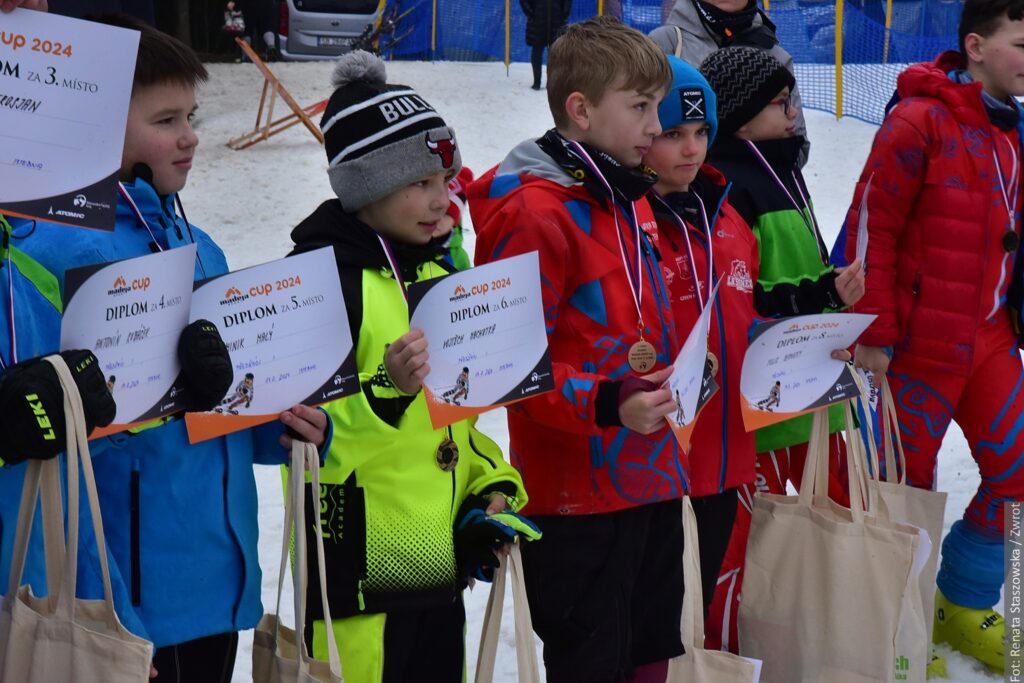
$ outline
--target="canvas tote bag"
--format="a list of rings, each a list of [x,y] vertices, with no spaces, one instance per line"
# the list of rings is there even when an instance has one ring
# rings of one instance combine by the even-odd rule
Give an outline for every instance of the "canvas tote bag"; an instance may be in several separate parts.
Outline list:
[[[0,611],[0,680],[9,683],[97,682],[112,683],[142,683],[148,681],[152,656],[152,644],[126,630],[115,613],[101,514],[85,428],[84,412],[80,396],[67,365],[59,355],[44,359],[54,366],[63,389],[67,439],[66,455],[68,532],[65,543],[61,497],[60,466],[57,459],[28,461],[20,508],[9,583]],[[93,526],[104,589],[103,600],[85,600],[76,598],[80,499],[80,467]],[[40,598],[33,595],[30,586],[19,586],[23,575],[32,525],[40,488],[43,493],[43,515],[48,596]]]
[[[906,458],[900,437],[895,404],[888,381],[883,377],[878,419],[882,422],[883,448],[886,466],[886,477],[884,481],[879,480],[877,465],[871,468],[873,476],[868,482],[869,491],[883,500],[892,519],[918,527],[927,532],[927,545],[922,549],[928,553],[919,577],[919,583],[927,637],[927,641],[931,643],[937,568],[942,535],[947,493],[912,487],[906,482]],[[877,450],[874,443],[867,443],[868,456],[873,458],[871,463],[878,463]],[[873,433],[869,424],[868,433]],[[897,469],[897,454],[899,465]]]
[[[684,595],[681,624],[681,638],[685,651],[684,655],[671,659],[666,683],[758,683],[756,664],[731,653],[704,649],[704,624],[698,534],[696,519],[689,496],[683,499],[684,550],[683,557],[684,579]]]
[[[542,683],[536,654],[531,617],[527,598],[519,543],[513,543],[508,556],[502,559],[500,567],[496,570],[485,612],[482,635],[479,645],[475,683],[493,683],[495,665],[505,591],[506,573],[511,574],[512,594],[515,623],[515,636],[519,683]]]
[[[329,609],[323,540],[320,534],[316,534],[320,585],[330,661],[324,662],[315,659],[308,654],[304,639],[307,575],[308,571],[304,504],[305,482],[304,469],[311,471],[311,491],[320,491],[319,479],[320,463],[316,448],[311,444],[295,439],[292,447],[288,483],[277,599],[275,613],[263,615],[254,632],[252,666],[254,683],[343,683],[340,661]],[[290,537],[295,539],[294,565],[292,571],[296,625],[294,631],[282,625],[279,616],[284,578],[289,557]],[[320,508],[318,504],[313,506],[316,529],[321,527]]]
[[[866,462],[848,403],[845,409],[851,508],[843,508],[827,498],[828,428],[826,411],[815,413],[800,496],[760,495],[755,497],[739,620],[741,654],[763,660],[763,683],[893,683],[897,681],[924,682],[928,643],[914,563],[920,544],[918,528],[892,521],[882,501],[874,501],[874,508],[866,511]]]

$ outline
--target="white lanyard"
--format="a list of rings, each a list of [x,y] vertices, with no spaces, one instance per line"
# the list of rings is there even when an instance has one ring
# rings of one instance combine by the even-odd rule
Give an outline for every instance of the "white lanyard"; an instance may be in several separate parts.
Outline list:
[[[165,249],[161,246],[149,224],[133,199],[123,184],[119,182],[118,185],[120,194],[131,209],[138,221],[146,229],[158,251],[163,252]],[[175,193],[175,201],[177,209],[189,232],[189,237],[194,244],[196,242],[192,239],[191,228],[186,215],[179,195]],[[197,249],[197,260],[203,278],[207,277],[205,268]]]
[[[793,179],[802,203],[798,203],[775,172],[769,163],[754,143],[749,140],[745,140],[746,144],[788,199],[799,215],[815,239],[820,256],[827,262],[828,254],[822,252],[822,245],[819,237],[820,233],[813,211],[807,198],[804,194],[795,172],[792,172]]]
[[[629,203],[634,231],[636,254],[636,278],[635,280],[627,256],[625,243],[617,217],[617,211],[615,205],[615,194],[610,184],[585,149],[575,141],[567,140],[568,144],[576,151],[608,192],[612,202],[611,210],[622,261],[638,316],[638,330],[642,336],[644,327],[642,314],[643,284],[642,246],[639,222],[636,217],[635,202]]]
[[[379,233],[375,233],[380,243],[398,286],[408,307],[409,303],[409,298],[407,289],[396,258],[389,244]]]
[[[661,195],[653,191],[653,195],[667,208],[684,237],[691,271],[696,281],[696,290],[699,309],[702,313],[705,306],[705,298],[700,284],[688,229],[683,218],[678,215]],[[711,292],[714,274],[712,236],[705,206],[703,201],[697,193],[692,193],[700,205],[701,215],[707,247],[706,246],[708,269],[707,286],[709,300]]]
[[[1009,231],[1015,231],[1014,219],[1019,196],[1020,187],[1018,182],[1019,168],[1019,161],[1017,153],[1012,144],[1006,141],[1011,153],[1012,167],[1009,184],[1012,189],[1012,202],[1008,192],[1001,164],[994,146],[992,152],[997,171],[997,176],[1002,197],[1007,214]]]
[[[993,294],[993,306],[985,320],[991,320],[1000,309],[1000,297],[1009,272],[1009,263],[1016,251],[1007,249],[1006,237],[1015,238],[1019,242],[1015,228],[1015,216],[1020,187],[1018,182],[1019,168],[1019,162],[1017,152],[1013,144],[1007,141],[1010,150],[1012,162],[1009,184],[1012,188],[1012,201],[1008,191],[999,157],[994,144],[992,154],[1001,195],[1007,215],[1007,228],[1003,236],[1004,253],[1001,263],[1000,277]]]
[[[150,235],[152,241],[160,252],[165,250],[160,244],[150,226],[135,202],[123,184],[119,182],[118,185],[119,193],[132,210],[137,219]]]

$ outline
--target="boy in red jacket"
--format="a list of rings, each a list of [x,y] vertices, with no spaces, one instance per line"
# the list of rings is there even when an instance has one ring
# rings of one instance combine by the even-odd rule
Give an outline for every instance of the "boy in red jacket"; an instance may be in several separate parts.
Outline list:
[[[659,174],[652,203],[658,223],[661,263],[679,336],[693,327],[705,306],[714,306],[708,341],[709,357],[713,356],[720,388],[704,408],[694,428],[690,461],[690,493],[697,517],[705,611],[710,604],[737,513],[737,492],[741,486],[755,482],[755,438],[743,425],[738,403],[740,371],[747,346],[747,334],[754,321],[753,288],[758,276],[758,247],[752,230],[727,201],[728,185],[723,174],[703,162],[717,131],[716,96],[704,77],[694,68],[675,56],[668,57],[673,73],[673,84],[658,110],[663,129],[643,161]],[[708,299],[717,280],[722,279],[715,301]]]
[[[547,93],[556,127],[539,139],[522,143],[470,188],[469,201],[477,235],[477,264],[532,251],[539,252],[543,301],[557,391],[517,405],[508,411],[512,461],[531,490],[531,507],[545,533],[545,542],[523,550],[527,589],[535,629],[543,641],[549,683],[664,682],[669,658],[682,653],[679,625],[682,595],[681,498],[687,487],[686,466],[663,417],[676,409],[669,390],[662,387],[679,346],[654,245],[657,223],[644,196],[657,179],[640,164],[660,129],[656,108],[672,77],[664,55],[652,41],[615,19],[603,17],[572,25],[551,49]]]
[[[911,485],[934,488],[938,449],[952,419],[962,427],[983,480],[963,519],[956,522],[943,542],[936,600],[934,637],[1002,672],[1005,628],[1002,617],[994,610],[1003,582],[1004,504],[1024,499],[1024,372],[1014,331],[1020,327],[1014,309],[1020,309],[1021,109],[1014,99],[1024,93],[1024,3],[1019,0],[966,0],[959,28],[960,52],[946,52],[933,63],[914,64],[898,77],[899,99],[878,133],[855,193],[846,224],[857,226],[862,198],[867,191],[868,232],[866,293],[856,310],[879,315],[856,348],[856,362],[878,375],[886,373],[895,398]],[[846,255],[856,254],[856,238],[851,230]]]

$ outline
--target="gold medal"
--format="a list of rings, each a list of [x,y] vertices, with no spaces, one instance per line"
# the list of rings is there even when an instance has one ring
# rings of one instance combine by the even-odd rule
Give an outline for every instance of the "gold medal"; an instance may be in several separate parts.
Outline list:
[[[717,356],[713,352],[708,351],[707,356],[707,362],[710,367],[710,374],[713,376],[718,375],[719,363]]]
[[[656,351],[653,345],[645,340],[641,339],[633,344],[628,351],[628,362],[631,369],[637,373],[645,373],[653,367],[656,361]]]
[[[455,441],[450,438],[445,438],[438,447],[436,453],[436,462],[439,468],[445,472],[450,472],[454,470],[459,460],[459,449]]]

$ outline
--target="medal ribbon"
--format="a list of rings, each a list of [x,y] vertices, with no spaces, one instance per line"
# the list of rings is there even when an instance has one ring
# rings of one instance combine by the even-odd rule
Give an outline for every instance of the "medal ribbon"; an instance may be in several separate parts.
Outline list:
[[[409,300],[407,288],[398,265],[398,260],[389,244],[379,233],[375,233],[380,243],[393,274],[408,307]]]
[[[1005,182],[1002,165],[999,160],[998,153],[993,145],[992,154],[996,168],[1000,191],[1008,221],[1006,233],[1015,233],[1015,217],[1020,188],[1018,180],[1019,172],[1019,160],[1016,149],[1007,141],[1012,161],[1009,183]],[[1008,262],[1013,255],[1013,252],[1006,252],[1003,257],[1001,264],[1000,278],[994,292],[993,307],[985,320],[991,319],[999,310],[1001,294],[1008,274]],[[1007,189],[1007,184],[1012,188],[1012,201]]]
[[[630,266],[625,241],[617,217],[617,212],[615,208],[615,193],[610,184],[585,149],[578,142],[571,140],[565,140],[580,157],[603,186],[608,193],[613,203],[612,212],[621,258],[638,315],[638,331],[642,340],[644,324],[642,314],[643,286],[642,253],[641,230],[636,216],[635,203],[630,200],[629,204],[634,232],[637,258],[635,277]]]
[[[807,198],[804,193],[794,171],[792,174],[795,186],[803,204],[798,203],[760,151],[752,141],[745,139],[745,143],[774,181],[786,196],[791,204],[796,210],[818,244],[819,254],[826,264],[828,260],[828,253],[823,251],[823,246],[819,237],[820,233],[815,216]]]
[[[119,182],[118,187],[119,193],[121,197],[129,206],[139,222],[148,232],[152,241],[160,252],[165,250],[160,244],[150,226],[135,202],[128,192],[123,183]]]
[[[703,312],[705,305],[705,297],[700,284],[690,238],[685,220],[675,212],[664,198],[656,192],[652,191],[652,195],[659,200],[669,212],[673,220],[682,232],[686,245],[691,271],[697,280],[696,292],[699,310]],[[710,304],[710,298],[713,287],[714,274],[712,237],[705,204],[698,194],[692,193],[699,203],[704,232],[707,242],[708,275],[707,280],[707,300]]]
[[[131,209],[139,223],[146,229],[158,251],[163,252],[164,248],[160,244],[149,224],[133,199],[123,184],[119,182],[118,184],[119,194]],[[191,231],[191,225],[188,221],[184,208],[179,195],[175,192],[175,201],[178,211],[188,230],[190,241],[194,244],[196,243]],[[196,257],[203,278],[207,277],[205,269],[197,249]]]

